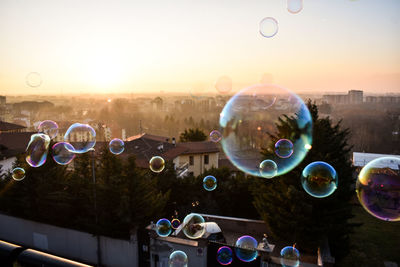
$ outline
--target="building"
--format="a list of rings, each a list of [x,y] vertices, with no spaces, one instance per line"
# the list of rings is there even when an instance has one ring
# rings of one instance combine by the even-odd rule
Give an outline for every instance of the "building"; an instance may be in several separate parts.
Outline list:
[[[200,214],[206,221],[202,224],[206,230],[203,235],[198,239],[189,239],[184,235],[182,230],[185,226],[183,223],[167,237],[161,237],[156,234],[154,222],[146,228],[149,232],[149,247],[145,246],[140,249],[149,251],[150,267],[168,266],[169,255],[174,251],[179,250],[184,251],[188,257],[188,266],[204,267],[209,266],[221,266],[216,260],[217,250],[222,246],[229,246],[234,252],[236,240],[243,235],[249,235],[255,238],[258,243],[257,251],[259,256],[252,262],[241,262],[235,255],[230,266],[247,266],[251,267],[276,266],[281,266],[280,250],[287,245],[279,243],[268,241],[269,245],[264,246],[263,237],[264,234],[269,234],[268,228],[264,221],[204,214]],[[329,254],[329,248],[321,248],[313,254],[301,252],[301,261],[298,266],[317,267],[319,262],[326,266],[333,266],[334,258],[325,256]]]
[[[25,131],[26,127],[17,124],[5,122],[4,121],[0,121],[0,134],[3,133],[14,133],[21,132]]]
[[[363,167],[371,161],[382,157],[395,157],[400,158],[400,155],[379,154],[373,153],[367,153],[357,152],[353,152],[353,159],[352,157],[353,166],[358,167],[356,168],[361,168]],[[390,160],[384,163],[396,170],[400,169],[400,166],[394,165],[392,163],[392,167]]]
[[[350,90],[347,95],[343,94],[341,94],[323,95],[323,101],[324,101],[329,104],[362,104],[363,102],[363,91],[361,90]]]
[[[375,103],[392,104],[400,104],[400,96],[367,96],[366,98],[366,102],[369,103]]]
[[[125,150],[124,154],[128,155],[132,154],[136,156],[136,163],[138,167],[148,168],[151,157],[156,156],[161,156],[164,160],[173,162],[175,168],[178,172],[178,175],[182,176],[191,174],[197,176],[201,174],[205,171],[213,167],[218,168],[219,150],[215,143],[210,141],[178,143],[174,137],[171,138],[147,134],[141,134],[127,138],[125,145]]]

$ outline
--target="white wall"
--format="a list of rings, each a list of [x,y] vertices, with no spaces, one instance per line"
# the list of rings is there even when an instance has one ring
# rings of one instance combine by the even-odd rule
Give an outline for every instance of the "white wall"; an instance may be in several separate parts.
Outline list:
[[[91,234],[69,229],[31,221],[0,214],[0,239],[53,254],[59,256],[89,264],[97,264],[97,238]],[[124,266],[134,267],[138,266],[138,245],[135,236],[132,241],[115,239],[101,236],[100,242],[102,257],[102,265],[107,266],[126,267]]]
[[[7,172],[12,170],[13,165],[14,161],[15,163],[16,157],[10,157],[12,158],[8,158],[0,161],[0,164],[2,167],[0,171],[0,175],[2,174],[6,174]]]

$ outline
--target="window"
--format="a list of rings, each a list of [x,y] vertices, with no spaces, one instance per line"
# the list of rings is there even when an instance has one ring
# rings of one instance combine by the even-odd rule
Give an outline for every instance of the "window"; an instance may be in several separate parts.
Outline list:
[[[189,156],[189,165],[194,165],[194,157],[193,156]]]
[[[209,164],[209,155],[204,155],[204,163],[205,165]]]

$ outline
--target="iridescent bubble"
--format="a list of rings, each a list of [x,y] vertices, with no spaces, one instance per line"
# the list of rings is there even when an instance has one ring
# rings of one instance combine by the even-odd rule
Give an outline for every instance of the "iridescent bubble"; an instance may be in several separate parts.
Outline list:
[[[163,158],[159,156],[153,156],[150,160],[149,162],[149,166],[150,170],[156,173],[158,173],[162,172],[165,167],[165,162]]]
[[[156,224],[156,231],[159,236],[164,237],[169,236],[172,231],[171,222],[167,219],[163,218],[163,219],[158,220]]]
[[[54,144],[52,148],[53,152],[52,154],[53,160],[57,163],[61,165],[66,165],[70,163],[74,159],[76,155],[72,152],[70,151],[74,151],[74,147],[70,144],[66,142],[61,142]]]
[[[23,168],[17,167],[12,170],[12,178],[16,181],[20,181],[24,179],[25,177],[25,170]]]
[[[228,265],[232,263],[233,259],[233,254],[232,249],[226,246],[223,246],[219,248],[217,252],[217,261],[222,265]]]
[[[195,213],[191,213],[184,218],[183,225],[183,232],[185,236],[191,239],[197,239],[201,237],[205,232],[205,222],[204,218],[200,215]]]
[[[291,13],[295,14],[300,12],[303,8],[303,0],[287,0],[287,10]]]
[[[181,224],[179,219],[175,218],[171,221],[171,227],[176,230],[180,225]]]
[[[293,144],[290,140],[286,139],[281,139],[277,141],[275,145],[275,152],[278,157],[283,158],[289,158],[293,153]]]
[[[259,168],[261,176],[265,178],[272,178],[276,176],[278,171],[278,167],[276,163],[272,160],[265,160],[261,162]]]
[[[264,177],[260,169],[260,164],[265,160],[271,160],[277,164],[277,170],[275,176],[279,176],[288,172],[297,166],[304,158],[309,151],[305,145],[311,145],[312,141],[312,122],[311,115],[307,107],[300,97],[288,90],[275,85],[259,84],[244,89],[239,92],[227,102],[220,115],[220,123],[222,138],[221,142],[223,150],[232,164],[245,173],[255,176]],[[280,139],[286,139],[291,140],[293,147],[293,154],[288,158],[282,158],[277,156],[275,152],[275,143]],[[285,132],[279,132],[278,127],[284,123],[285,121],[294,130]]]
[[[300,255],[299,251],[294,247],[296,246],[287,246],[283,248],[280,253],[281,257],[280,261],[282,266],[285,267],[295,267],[299,266],[300,262]]]
[[[215,85],[215,87],[220,94],[225,94],[231,91],[232,87],[232,80],[227,76],[220,76]]]
[[[73,146],[74,150],[70,152],[79,153],[85,153],[95,146],[96,140],[96,133],[94,129],[89,125],[88,124],[74,123],[68,129],[64,136],[64,141],[69,143]]]
[[[208,191],[212,191],[216,189],[217,185],[217,180],[214,176],[210,175],[207,175],[203,180],[203,185],[204,189]]]
[[[388,221],[400,221],[400,157],[382,157],[371,161],[363,167],[358,176],[356,184],[356,190],[359,201],[366,211],[378,219]]]
[[[169,267],[187,267],[188,265],[188,258],[185,252],[178,250],[170,254],[169,259]]]
[[[46,161],[50,142],[50,138],[48,135],[39,133],[31,135],[30,141],[28,144],[26,151],[26,161],[30,166],[35,167],[39,167],[43,165]]]
[[[314,197],[321,198],[327,197],[333,193],[337,189],[338,181],[337,173],[333,167],[327,163],[321,161],[317,161],[309,164],[305,168],[302,173],[301,179],[301,183],[305,191],[310,195]]]
[[[209,137],[210,135],[210,139],[212,142],[216,142],[215,143],[220,141],[222,137],[222,135],[218,130],[214,130],[210,132]]]
[[[31,87],[35,87],[33,88],[39,87],[42,83],[42,79],[40,74],[36,72],[31,72],[27,74],[26,79],[26,84]]]
[[[124,150],[124,143],[121,139],[115,138],[111,140],[109,144],[109,149],[111,153],[117,155],[121,154]]]
[[[278,31],[278,23],[276,19],[271,17],[266,17],[260,22],[259,26],[259,30],[260,34],[264,37],[270,38],[276,35]]]
[[[58,132],[58,126],[56,122],[49,120],[45,120],[40,123],[38,127],[38,132],[41,133],[47,134],[50,138],[50,139],[54,139],[57,136]]]
[[[257,249],[258,243],[255,238],[251,237],[253,236],[244,235],[237,239],[235,246],[235,252],[238,259],[244,262],[249,262],[253,261],[257,258],[258,254]]]

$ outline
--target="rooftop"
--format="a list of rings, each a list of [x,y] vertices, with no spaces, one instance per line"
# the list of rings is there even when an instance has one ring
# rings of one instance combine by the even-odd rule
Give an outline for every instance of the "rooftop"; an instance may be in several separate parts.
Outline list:
[[[18,124],[10,123],[2,121],[0,121],[0,132],[12,131],[24,129],[27,127],[19,125]]]

